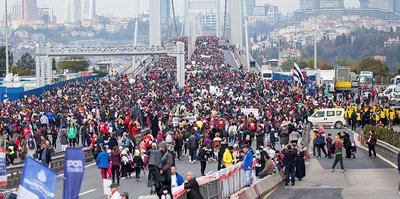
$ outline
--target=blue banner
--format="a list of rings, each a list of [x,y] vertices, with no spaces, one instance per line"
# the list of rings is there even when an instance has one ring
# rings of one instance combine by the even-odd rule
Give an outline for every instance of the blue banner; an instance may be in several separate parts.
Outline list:
[[[81,148],[74,148],[68,147],[65,152],[64,169],[64,177],[63,198],[66,199],[78,199],[81,186],[83,179],[85,167],[85,157],[84,153]]]
[[[55,198],[56,185],[57,181],[57,173],[49,168],[45,165],[41,163],[29,156],[24,160],[24,166],[19,188],[18,189],[18,194],[17,199],[51,199]]]

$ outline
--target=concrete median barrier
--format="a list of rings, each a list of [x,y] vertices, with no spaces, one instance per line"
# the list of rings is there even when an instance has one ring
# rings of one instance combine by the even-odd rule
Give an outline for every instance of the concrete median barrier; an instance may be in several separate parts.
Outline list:
[[[245,188],[230,196],[231,199],[253,199],[260,198],[264,196],[269,193],[282,182],[283,179],[281,175],[277,174],[272,174],[274,175],[268,176],[266,177],[261,180],[254,183],[251,187]]]

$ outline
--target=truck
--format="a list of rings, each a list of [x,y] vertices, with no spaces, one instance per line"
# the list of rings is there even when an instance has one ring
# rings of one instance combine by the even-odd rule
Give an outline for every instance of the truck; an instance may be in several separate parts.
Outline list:
[[[335,74],[334,83],[335,91],[340,92],[350,91],[352,88],[352,75],[349,68],[342,66],[336,66],[335,69]]]
[[[359,77],[359,90],[367,91],[371,91],[372,90],[374,85],[374,81],[373,72],[371,71],[361,71]]]

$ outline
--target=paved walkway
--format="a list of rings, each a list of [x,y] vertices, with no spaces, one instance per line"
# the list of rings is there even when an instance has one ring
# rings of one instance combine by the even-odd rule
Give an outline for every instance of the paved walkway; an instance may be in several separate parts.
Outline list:
[[[344,159],[344,166],[347,172],[341,172],[339,164],[336,167],[336,172],[331,173],[331,166],[334,159],[319,159],[313,158],[308,160],[310,164],[307,167],[307,176],[300,182],[297,181],[295,186],[287,186],[281,185],[272,193],[264,198],[277,199],[283,198],[292,199],[303,199],[314,198],[333,199],[344,198],[359,199],[380,198],[385,199],[400,198],[398,191],[399,175],[396,169],[384,161],[378,158],[368,158],[368,152],[358,146],[357,155],[355,159]],[[334,130],[328,130],[328,133],[334,133]]]

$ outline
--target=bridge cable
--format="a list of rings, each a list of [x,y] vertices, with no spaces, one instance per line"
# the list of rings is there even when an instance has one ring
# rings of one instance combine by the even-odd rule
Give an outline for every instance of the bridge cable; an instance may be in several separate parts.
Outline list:
[[[223,33],[222,37],[225,38],[226,38],[226,28],[227,14],[227,0],[225,0],[225,3],[224,8],[225,6],[224,11],[224,24]]]
[[[177,24],[175,11],[174,0],[171,0],[172,6],[173,15],[175,27],[175,32],[177,38],[178,36],[178,29]]]

